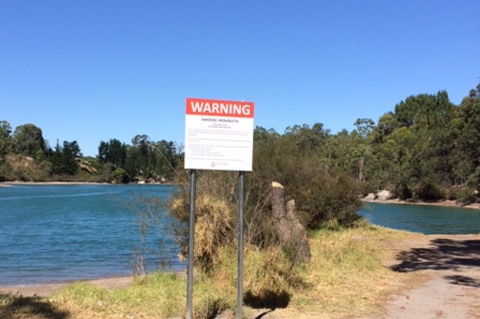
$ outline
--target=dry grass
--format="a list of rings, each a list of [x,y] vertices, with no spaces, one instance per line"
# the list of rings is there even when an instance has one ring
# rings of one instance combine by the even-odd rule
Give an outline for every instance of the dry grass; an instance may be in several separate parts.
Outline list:
[[[378,313],[387,296],[405,287],[411,275],[395,273],[383,264],[394,259],[395,252],[390,247],[393,242],[405,239],[418,234],[396,231],[370,226],[365,226],[360,228],[337,232],[323,231],[312,234],[311,241],[313,260],[302,272],[303,278],[313,286],[296,293],[289,308],[279,312],[277,318],[286,318],[291,317],[291,312],[310,314],[306,317],[299,316],[298,318],[345,318],[353,314],[359,316]]]
[[[233,218],[228,205],[223,201],[207,195],[203,195],[198,197],[196,201],[196,215],[197,217],[195,231],[195,241],[194,254],[195,260],[204,260],[210,263],[217,263],[217,249],[234,241],[234,233],[235,227]]]

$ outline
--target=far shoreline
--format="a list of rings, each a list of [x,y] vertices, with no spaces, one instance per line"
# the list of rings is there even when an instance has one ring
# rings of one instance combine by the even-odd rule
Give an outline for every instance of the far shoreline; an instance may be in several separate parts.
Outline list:
[[[459,205],[456,201],[452,200],[444,200],[432,202],[418,201],[411,201],[401,200],[397,198],[389,199],[373,199],[366,197],[361,199],[362,202],[367,203],[390,204],[406,205],[429,206],[443,207],[462,208],[470,209],[475,210],[480,210],[480,203],[475,203],[467,205]]]

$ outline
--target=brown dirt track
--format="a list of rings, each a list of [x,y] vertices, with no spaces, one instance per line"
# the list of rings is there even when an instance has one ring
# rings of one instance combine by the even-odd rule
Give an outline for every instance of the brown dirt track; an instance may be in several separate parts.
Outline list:
[[[409,284],[410,289],[392,296],[386,300],[383,314],[372,318],[379,319],[408,319],[412,318],[427,319],[431,318],[474,319],[480,319],[480,235],[428,235],[410,238],[393,244],[392,248],[397,252],[396,259],[388,262],[392,270],[404,273],[418,273],[417,279]]]

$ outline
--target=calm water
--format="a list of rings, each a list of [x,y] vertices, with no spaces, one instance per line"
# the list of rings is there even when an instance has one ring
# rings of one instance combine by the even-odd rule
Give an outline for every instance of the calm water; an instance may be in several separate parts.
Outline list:
[[[133,253],[140,245],[141,238],[137,227],[138,217],[132,210],[126,207],[126,203],[133,200],[135,195],[146,196],[156,195],[161,198],[167,198],[172,191],[172,187],[163,185],[71,185],[51,186],[40,185],[36,186],[22,186],[0,187],[0,285],[11,284],[32,284],[51,281],[93,278],[133,273]],[[179,252],[170,237],[150,231],[147,235],[145,245],[157,251],[147,255],[147,266],[153,269],[158,265],[158,241],[163,240],[162,257],[171,260],[173,269],[184,267],[174,258]]]
[[[132,274],[132,256],[136,248],[140,247],[140,236],[137,225],[138,219],[133,211],[125,207],[125,203],[131,201],[135,195],[148,196],[154,195],[166,199],[173,190],[172,186],[158,185],[59,185],[55,186],[45,185],[26,186],[0,187],[0,285],[13,284],[33,284],[45,282],[104,277],[118,275]],[[403,205],[369,204],[359,212],[372,223],[387,227],[431,234],[467,234],[480,232],[480,211],[466,209]],[[185,265],[178,262],[176,256],[179,251],[164,229],[159,232],[149,231],[146,240],[146,245],[158,252],[158,241],[162,239],[161,254],[162,258],[169,260],[173,269],[183,269]],[[147,254],[147,270],[153,270],[158,264],[158,253]]]
[[[366,203],[360,213],[365,219],[371,223],[390,228],[404,230],[426,234],[476,234],[480,233],[480,211],[472,209],[460,208],[412,205]]]

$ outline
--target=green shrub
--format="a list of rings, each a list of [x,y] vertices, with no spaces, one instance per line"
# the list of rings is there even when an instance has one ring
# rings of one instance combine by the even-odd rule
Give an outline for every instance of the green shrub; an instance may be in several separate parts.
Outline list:
[[[462,205],[468,205],[472,204],[476,202],[476,196],[477,198],[475,191],[469,188],[458,188],[452,191],[453,195],[454,198],[456,202]]]
[[[124,183],[128,183],[130,180],[130,178],[126,172],[123,168],[116,168],[112,173],[112,178],[115,183],[123,184]]]
[[[421,183],[414,189],[415,198],[427,201],[433,201],[440,200],[444,198],[445,198],[445,193],[441,186],[435,184],[431,181],[426,181]]]

